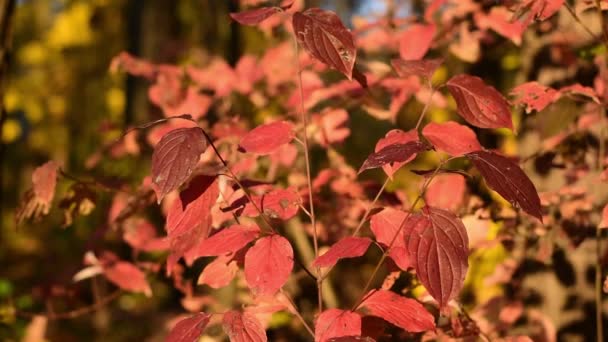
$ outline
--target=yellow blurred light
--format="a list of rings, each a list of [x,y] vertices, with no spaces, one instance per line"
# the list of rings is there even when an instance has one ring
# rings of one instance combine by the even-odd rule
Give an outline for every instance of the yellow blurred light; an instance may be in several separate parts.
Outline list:
[[[44,116],[44,112],[42,107],[39,102],[33,101],[29,101],[24,104],[24,106],[25,114],[29,121],[33,123],[37,123],[41,121]]]
[[[48,34],[49,45],[59,49],[72,46],[80,46],[90,44],[93,40],[93,33],[90,27],[90,19],[92,15],[92,9],[89,3],[79,2],[74,4],[57,16]]]
[[[515,54],[506,54],[501,60],[501,65],[504,70],[514,70],[520,67],[521,63],[521,60],[519,55]]]
[[[22,130],[21,126],[17,120],[13,119],[7,119],[2,127],[2,141],[5,143],[11,143],[18,139],[22,135]]]
[[[450,116],[449,112],[445,109],[439,108],[434,108],[429,110],[429,116],[431,120],[432,121],[438,123],[444,122],[449,120]]]
[[[59,118],[63,117],[66,111],[66,102],[64,98],[60,96],[55,95],[48,97],[47,103],[48,109],[50,114],[57,118]]]
[[[123,90],[117,87],[113,87],[108,90],[106,94],[106,104],[109,110],[111,117],[114,119],[118,118],[123,113],[125,108],[126,100],[125,94]]]
[[[33,41],[28,43],[22,47],[17,51],[17,58],[20,63],[27,65],[38,65],[43,63],[47,58],[48,54],[46,49],[44,45],[39,41]]]
[[[20,97],[19,93],[15,90],[11,88],[10,88],[5,92],[4,99],[4,105],[7,112],[11,112],[17,110],[20,104]]]
[[[447,68],[444,66],[440,66],[442,67],[438,68],[431,78],[432,85],[433,84],[442,84],[447,81],[448,72]]]

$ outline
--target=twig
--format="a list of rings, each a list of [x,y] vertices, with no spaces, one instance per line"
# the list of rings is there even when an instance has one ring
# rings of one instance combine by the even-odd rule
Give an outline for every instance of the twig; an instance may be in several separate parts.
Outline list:
[[[596,40],[602,40],[594,33],[583,23],[574,10],[568,3],[569,2],[564,2],[564,4],[568,11],[572,16],[575,21],[592,37]]]
[[[294,309],[293,312],[296,316],[301,322],[305,328],[314,339],[315,335],[314,332],[299,312],[295,303],[288,293],[281,288],[280,291],[290,303]]]
[[[50,320],[74,319],[87,314],[92,313],[98,310],[104,306],[108,304],[117,298],[122,294],[122,290],[119,289],[107,296],[99,299],[94,304],[76,309],[71,311],[65,312],[57,313],[53,311],[48,311],[45,313],[35,313],[18,311],[16,314],[23,317],[31,318],[37,315],[44,315]]]
[[[429,96],[429,98],[425,104],[425,105],[421,114],[416,124],[415,128],[416,132],[419,128],[424,118],[429,107],[433,96],[436,90],[434,87],[431,87],[431,92]]]
[[[313,229],[313,243],[315,258],[318,258],[318,236],[316,224],[316,219],[314,207],[312,183],[310,161],[309,150],[308,133],[307,135],[308,120],[304,106],[304,97],[302,75],[302,70],[299,59],[299,47],[294,35],[295,51],[295,58],[297,62],[298,72],[298,84],[300,95],[300,111],[304,134],[304,150],[306,170],[308,190],[309,194],[309,208],[311,224]],[[322,286],[323,279],[321,276],[321,272],[320,267],[316,267],[318,296],[317,295],[319,313],[323,311]]]

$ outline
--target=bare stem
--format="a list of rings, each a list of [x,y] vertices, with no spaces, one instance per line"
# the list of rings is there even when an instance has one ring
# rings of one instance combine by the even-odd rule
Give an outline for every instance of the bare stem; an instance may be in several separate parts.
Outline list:
[[[351,235],[352,237],[357,236],[357,235],[363,226],[367,219],[371,211],[386,187],[390,181],[391,180],[387,177],[381,188],[380,188],[372,202],[370,203],[365,212],[358,225]],[[335,268],[335,264],[328,269],[322,277],[322,279],[323,279],[327,278],[331,271]]]
[[[429,96],[429,98],[425,104],[425,105],[419,118],[415,127],[416,132],[419,128],[426,114],[432,100],[432,98],[436,90],[435,88],[431,86],[431,92]]]
[[[280,290],[281,292],[290,303],[291,304],[293,308],[293,312],[296,316],[301,322],[305,328],[314,339],[315,335],[313,330],[308,324],[299,312],[295,303],[293,300],[286,291],[281,288]]]
[[[360,298],[352,308],[351,311],[355,311],[364,300],[366,294],[370,288],[373,281],[384,261],[387,257],[391,249],[400,233],[405,226],[405,224],[416,206],[421,199],[433,178],[437,175],[442,165],[448,161],[444,161],[439,164],[436,168],[431,176],[427,178],[420,192],[410,207],[407,214],[400,224],[399,227],[382,255],[370,277],[367,282],[361,294]]]
[[[308,121],[307,114],[304,107],[304,97],[302,77],[302,69],[299,60],[299,50],[298,43],[294,35],[295,51],[295,58],[297,63],[298,85],[300,96],[300,112],[303,125],[304,135],[303,133],[304,150],[306,170],[307,181],[309,196],[310,217],[313,230],[313,243],[315,258],[318,258],[318,236],[316,224],[316,219],[314,207],[312,183],[310,162],[308,134],[307,133]],[[317,280],[318,306],[319,312],[323,312],[322,287],[323,278],[321,276],[320,266],[316,268]]]
[[[600,40],[600,38],[587,27],[578,16],[572,7],[566,2],[564,4],[568,11],[572,16],[575,21],[592,37],[596,40]]]

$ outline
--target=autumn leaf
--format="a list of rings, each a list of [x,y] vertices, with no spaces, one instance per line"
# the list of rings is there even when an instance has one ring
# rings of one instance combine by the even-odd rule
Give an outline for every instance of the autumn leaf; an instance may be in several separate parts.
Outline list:
[[[419,24],[412,24],[402,34],[400,38],[400,46],[399,51],[401,59],[406,60],[418,60],[422,59],[429,49],[432,43],[436,30],[435,25]]]
[[[286,121],[278,121],[272,123],[261,125],[253,129],[242,138],[239,144],[239,149],[244,152],[254,153],[260,155],[266,155],[272,153],[285,144],[289,143],[295,136],[295,132],[292,124]]]
[[[347,336],[356,336],[361,335],[361,317],[358,313],[350,311],[346,311],[338,309],[329,309],[322,312],[315,320],[315,342],[326,342],[333,338]]]
[[[166,339],[166,342],[189,342],[198,341],[199,338],[203,333],[212,315],[200,312],[193,315],[187,318],[180,320],[171,330]]]
[[[335,265],[339,259],[346,258],[352,258],[364,255],[368,248],[371,242],[371,240],[367,238],[355,237],[347,237],[340,240],[330,247],[330,249],[322,255],[316,258],[313,262],[313,267],[329,267]]]
[[[409,332],[421,332],[435,329],[434,318],[419,302],[412,299],[406,298],[392,292],[384,290],[373,290],[364,297],[366,298],[359,307],[366,309],[372,315],[383,319]]]
[[[310,8],[303,12],[296,12],[293,16],[293,27],[298,43],[313,56],[320,61],[336,69],[342,73],[351,81],[357,53],[351,32],[346,28],[338,16],[333,12],[324,10],[317,8]]]
[[[229,337],[231,342],[266,342],[267,340],[266,333],[261,323],[254,315],[247,312],[241,312],[233,310],[225,313],[223,317],[222,324],[223,329]]]
[[[426,207],[423,215],[417,215],[419,219],[417,224],[406,226],[405,239],[410,259],[419,279],[428,291],[439,303],[442,308],[446,306],[450,300],[458,294],[463,284],[468,268],[468,238],[466,230],[461,220],[448,211],[438,208]]]
[[[358,171],[359,174],[366,170],[381,167],[388,164],[390,165],[394,163],[405,163],[410,160],[418,153],[428,150],[430,148],[426,143],[418,141],[413,141],[403,144],[395,144],[385,147],[379,151],[370,154]]]
[[[391,60],[391,64],[395,70],[397,74],[401,77],[418,76],[430,80],[436,70],[440,67],[444,59],[438,58],[436,59],[414,60],[409,60],[395,59]]]
[[[144,293],[148,297],[152,297],[152,291],[145,277],[145,274],[141,270],[131,263],[119,260],[117,261],[107,262],[102,264],[104,276],[111,282],[120,288],[127,291]]]
[[[32,174],[32,188],[25,193],[16,211],[16,220],[19,225],[26,219],[33,217],[37,219],[41,216],[48,214],[55,194],[55,190],[57,182],[57,173],[60,165],[53,161],[48,162],[36,168]]]
[[[481,78],[464,74],[452,77],[447,83],[448,89],[456,101],[458,114],[464,118],[469,123],[477,127],[484,128],[500,128],[505,127],[512,130],[513,128],[511,113],[508,102],[495,88],[485,84]]]
[[[377,241],[378,242],[385,246],[390,246],[392,241],[392,246],[389,252],[389,256],[396,263],[398,267],[404,270],[411,266],[406,248],[404,230],[403,228],[399,229],[402,223],[405,225],[410,223],[404,221],[407,216],[406,212],[388,207],[378,213],[372,216],[370,220],[370,227]]]
[[[524,105],[526,113],[530,113],[533,111],[541,111],[556,100],[559,97],[559,93],[553,88],[544,86],[535,81],[532,81],[519,85],[511,90],[510,94],[514,97],[513,104],[516,105]]]
[[[259,239],[254,246],[249,249],[246,254],[244,268],[245,277],[249,287],[255,295],[274,295],[286,282],[293,268],[293,250],[288,240],[276,234]]]
[[[432,180],[424,194],[425,202],[428,206],[436,207],[448,210],[454,212],[462,206],[467,186],[466,185],[466,181],[463,175],[456,173],[446,173],[436,175]],[[448,196],[445,194],[451,194]]]
[[[405,131],[398,129],[393,129],[386,133],[384,137],[378,140],[376,144],[374,152],[378,152],[384,148],[390,145],[397,144],[404,144],[410,142],[419,140],[418,136],[418,132],[415,130]],[[391,180],[394,174],[397,170],[408,162],[416,158],[413,156],[404,162],[398,163],[387,164],[382,166],[383,170],[388,176]]]
[[[278,218],[284,220],[288,220],[296,215],[302,202],[300,194],[292,188],[286,189],[274,189],[267,193],[259,196],[252,196],[253,201],[262,212],[269,217],[274,218]],[[244,216],[257,217],[259,213],[252,203],[247,202],[242,213]]]
[[[489,187],[497,192],[515,207],[522,209],[529,214],[537,218],[542,222],[542,213],[540,199],[534,185],[528,177],[518,165],[509,159],[492,152],[486,151],[476,151],[466,155],[480,172]]]
[[[442,123],[436,123],[432,122],[425,126],[422,131],[423,136],[437,149],[445,152],[452,156],[460,156],[470,152],[481,150],[483,148],[478,141],[475,132],[468,127],[449,120],[448,122]]]
[[[218,289],[228,285],[235,276],[239,268],[238,269],[237,261],[233,259],[232,255],[224,255],[218,257],[207,265],[200,274],[196,284],[203,285],[207,285],[214,289]]]
[[[236,13],[230,13],[231,18],[240,23],[240,24],[254,26],[260,23],[266,19],[273,15],[289,8],[292,6],[293,2],[288,3],[290,4],[284,6],[278,7],[262,7],[250,10],[240,12]]]
[[[224,229],[202,241],[197,248],[198,252],[196,254],[201,257],[210,256],[216,256],[237,251],[259,236],[260,231],[258,226],[246,226],[237,224]]]
[[[155,190],[159,204],[166,194],[176,189],[184,183],[192,173],[207,145],[202,129],[198,127],[182,128],[176,129],[164,135],[155,148],[152,157],[152,181],[156,185]]]

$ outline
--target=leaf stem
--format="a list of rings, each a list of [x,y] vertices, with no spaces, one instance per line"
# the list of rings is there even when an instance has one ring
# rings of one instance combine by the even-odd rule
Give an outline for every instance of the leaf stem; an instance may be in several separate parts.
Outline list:
[[[304,97],[302,75],[302,70],[299,59],[299,47],[294,35],[295,51],[295,57],[297,65],[298,85],[300,96],[300,111],[304,134],[303,137],[307,181],[309,196],[310,218],[313,231],[313,243],[315,258],[318,258],[318,234],[316,224],[316,217],[314,207],[312,183],[310,162],[309,149],[309,141],[307,132],[308,122],[307,114],[304,107]],[[321,272],[320,267],[316,267],[317,281],[318,307],[319,313],[323,311],[322,288],[323,279],[321,276]]]
[[[441,162],[435,169],[432,175],[426,179],[419,194],[411,205],[406,216],[401,222],[391,241],[385,250],[371,275],[366,284],[361,294],[360,298],[352,308],[351,311],[355,311],[361,304],[364,300],[366,294],[370,288],[373,281],[380,268],[387,257],[391,249],[400,233],[405,226],[405,224],[411,215],[414,209],[418,203],[421,199],[433,178],[437,175],[440,169],[449,159],[448,160]]]
[[[280,291],[290,303],[293,308],[293,312],[295,316],[299,319],[305,328],[314,339],[315,336],[313,329],[308,325],[308,324],[303,317],[299,312],[295,303],[293,300],[286,291],[282,288],[281,287]]]
[[[425,104],[425,105],[421,114],[416,124],[415,128],[416,132],[419,128],[426,114],[432,100],[432,98],[436,90],[434,87],[431,87],[431,92],[429,96],[429,98]]]

